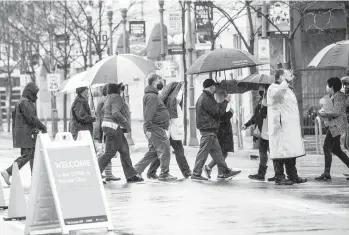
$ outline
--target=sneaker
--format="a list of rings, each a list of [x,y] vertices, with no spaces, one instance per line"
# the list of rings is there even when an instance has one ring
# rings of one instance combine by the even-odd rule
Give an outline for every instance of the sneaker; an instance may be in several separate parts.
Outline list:
[[[307,183],[305,182],[309,181],[305,178],[298,177],[297,179],[291,179],[291,181],[297,184]]]
[[[316,181],[331,181],[331,175],[329,174],[324,173],[320,176],[315,178]]]
[[[165,174],[167,175],[160,175],[158,178],[159,181],[173,181],[177,180],[177,177],[175,177],[169,174]]]
[[[117,177],[116,177],[113,175],[109,176],[107,176],[105,177],[105,181],[119,181],[122,179]]]
[[[249,175],[248,177],[253,180],[264,181],[265,181],[265,176],[257,174],[253,175]]]
[[[192,176],[192,173],[190,172],[188,173],[183,175],[185,179],[186,178],[187,179]]]
[[[276,179],[275,182],[276,185],[293,185],[294,183],[294,182],[289,180],[285,178],[281,178],[283,179]]]
[[[4,179],[4,180],[9,187],[11,184],[10,180],[10,176],[6,170],[2,171],[1,170],[1,174]]]
[[[135,175],[127,179],[128,184],[129,183],[142,182],[145,180],[139,175]]]
[[[156,179],[154,180],[159,179],[159,178],[160,177],[155,174],[151,175],[148,175],[147,178],[150,179]]]
[[[275,182],[276,178],[275,180],[275,175],[274,177],[268,178],[268,182]]]
[[[208,179],[211,179],[211,175],[212,169],[210,168],[206,165],[204,167],[204,171]]]
[[[241,170],[236,171],[230,170],[230,172],[226,174],[224,174],[224,176],[226,179],[230,179],[241,173]]]
[[[209,179],[207,178],[206,178],[200,175],[198,176],[199,175],[194,175],[194,173],[191,177],[191,179],[196,180],[201,180],[206,181]]]

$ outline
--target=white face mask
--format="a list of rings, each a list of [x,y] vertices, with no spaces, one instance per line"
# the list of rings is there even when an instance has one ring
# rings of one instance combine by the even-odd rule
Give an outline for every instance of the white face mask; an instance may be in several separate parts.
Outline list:
[[[332,94],[333,93],[333,89],[328,86],[327,84],[326,86],[326,91],[328,94]]]

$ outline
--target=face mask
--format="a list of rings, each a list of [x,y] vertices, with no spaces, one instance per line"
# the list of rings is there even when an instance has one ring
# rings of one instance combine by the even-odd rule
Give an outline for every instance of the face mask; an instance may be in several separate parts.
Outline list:
[[[262,98],[264,95],[264,91],[259,91],[259,94]]]
[[[329,94],[332,94],[332,90],[327,84],[326,88],[326,92]]]
[[[158,90],[162,90],[164,86],[162,82],[161,82],[159,83],[158,83],[156,87]]]

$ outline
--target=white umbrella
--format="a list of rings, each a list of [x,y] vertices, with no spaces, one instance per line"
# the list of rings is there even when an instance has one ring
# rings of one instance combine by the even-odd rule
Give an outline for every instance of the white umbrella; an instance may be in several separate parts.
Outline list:
[[[63,82],[60,86],[58,90],[58,92],[63,92],[61,93],[68,92],[74,92],[76,88],[87,86],[91,85],[84,79],[84,78],[87,73],[87,71],[84,71],[73,76]]]
[[[93,66],[88,72],[84,78],[86,82],[92,85],[96,84],[100,85],[108,83],[118,83],[122,82],[126,84],[130,84],[134,79],[139,78],[143,78],[147,76],[151,73],[156,71],[155,64],[151,61],[147,60],[140,56],[129,54],[123,54],[119,55],[110,56],[100,61]]]

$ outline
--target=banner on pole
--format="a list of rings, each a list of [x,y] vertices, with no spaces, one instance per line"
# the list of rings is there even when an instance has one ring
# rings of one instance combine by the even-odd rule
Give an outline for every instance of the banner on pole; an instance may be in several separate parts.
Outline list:
[[[183,40],[182,31],[182,12],[179,10],[173,10],[169,12],[169,17],[168,38],[168,54],[171,55],[179,54],[183,54],[182,44]]]
[[[130,21],[129,24],[129,28],[130,36],[129,34],[130,45],[130,49],[132,54],[142,55],[145,53],[146,45],[146,34],[145,21]]]
[[[195,15],[195,24],[196,40],[195,49],[200,50],[207,50],[211,49],[211,42],[213,35],[212,36],[213,31],[213,27],[212,23],[213,17],[213,8],[209,6],[211,2],[205,2],[199,1],[194,3]]]

